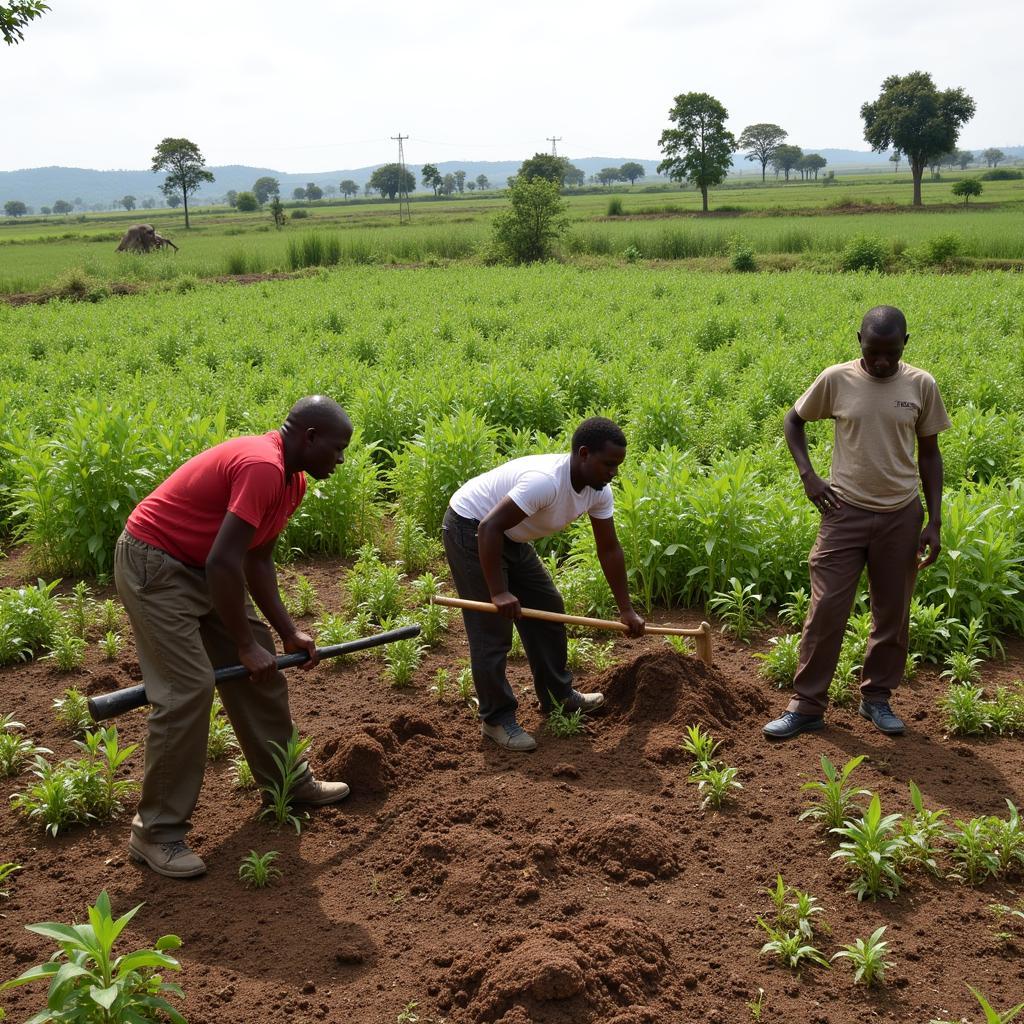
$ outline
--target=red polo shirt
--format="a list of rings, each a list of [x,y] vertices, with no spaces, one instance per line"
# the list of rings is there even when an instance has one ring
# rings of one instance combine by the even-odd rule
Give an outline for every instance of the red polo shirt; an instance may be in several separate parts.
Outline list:
[[[303,472],[294,472],[289,480],[285,479],[283,440],[276,430],[260,436],[246,436],[229,440],[203,452],[183,464],[136,507],[125,524],[128,532],[135,538],[160,549],[188,565],[203,567],[227,512],[231,512],[255,528],[250,550],[265,545],[280,533],[301,502],[307,486]]]

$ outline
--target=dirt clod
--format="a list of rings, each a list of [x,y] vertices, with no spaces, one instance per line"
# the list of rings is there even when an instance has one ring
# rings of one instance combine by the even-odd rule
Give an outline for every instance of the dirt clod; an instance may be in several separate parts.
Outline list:
[[[348,782],[355,796],[361,793],[381,793],[387,790],[393,778],[393,771],[383,746],[376,740],[365,734],[358,734],[339,746],[325,766],[326,778]]]
[[[678,862],[671,837],[663,828],[653,822],[631,815],[621,815],[597,822],[584,828],[572,848],[579,861],[600,866],[613,878],[623,878],[632,871],[662,878],[670,877],[678,873]]]

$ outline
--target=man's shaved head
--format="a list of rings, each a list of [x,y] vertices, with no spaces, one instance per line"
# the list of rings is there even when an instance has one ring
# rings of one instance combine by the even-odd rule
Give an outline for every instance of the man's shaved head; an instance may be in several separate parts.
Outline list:
[[[287,429],[301,432],[311,428],[318,430],[352,432],[352,424],[344,409],[335,400],[323,395],[305,396],[297,401],[288,413],[285,425]]]
[[[861,325],[861,334],[881,337],[906,336],[908,332],[906,318],[901,310],[891,306],[883,305],[872,308],[864,315]]]

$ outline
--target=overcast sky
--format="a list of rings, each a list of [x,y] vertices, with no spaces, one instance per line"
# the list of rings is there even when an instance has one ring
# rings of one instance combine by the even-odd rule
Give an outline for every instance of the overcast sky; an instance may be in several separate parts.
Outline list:
[[[877,96],[884,76],[919,69],[931,71],[940,88],[962,86],[977,102],[978,113],[960,138],[963,148],[1024,144],[1024,95],[1019,82],[1024,15],[1022,0],[861,0],[856,3],[697,3],[692,0],[527,0],[455,4],[311,0],[293,5],[257,0],[179,0],[171,5],[139,0],[50,0],[52,11],[27,27],[23,44],[0,48],[0,171],[48,165],[137,169],[148,167],[156,142],[166,136],[186,136],[198,144],[210,165],[242,164],[300,173],[352,168],[394,159],[393,134],[407,134],[407,161],[518,159],[549,147],[546,136],[562,136],[558,152],[570,157],[605,156],[655,158],[673,96],[686,91],[709,91],[725,105],[736,134],[749,122],[772,121],[785,127],[793,143],[807,147],[864,149],[859,105]]]

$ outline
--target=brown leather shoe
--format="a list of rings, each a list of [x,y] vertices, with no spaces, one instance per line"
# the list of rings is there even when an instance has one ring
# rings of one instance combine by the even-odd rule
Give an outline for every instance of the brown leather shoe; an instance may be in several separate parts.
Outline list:
[[[207,868],[203,860],[182,840],[165,843],[148,842],[133,834],[129,841],[129,856],[133,861],[146,864],[157,873],[170,878],[190,878],[204,874]]]
[[[313,806],[323,806],[341,801],[350,794],[350,787],[344,782],[321,781],[310,777],[306,782],[296,788],[292,795],[292,802]]]

